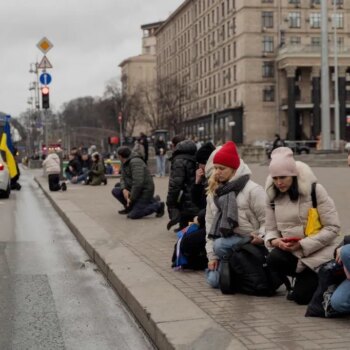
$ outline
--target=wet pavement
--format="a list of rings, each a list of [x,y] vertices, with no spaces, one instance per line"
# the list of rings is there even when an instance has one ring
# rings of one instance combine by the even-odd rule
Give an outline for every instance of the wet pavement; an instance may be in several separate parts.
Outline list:
[[[98,269],[81,247],[32,178],[32,174],[24,171],[21,177],[22,191],[12,191],[10,199],[0,199],[0,350],[79,349],[119,349],[123,350],[140,349],[154,349],[124,305],[107,282]]]

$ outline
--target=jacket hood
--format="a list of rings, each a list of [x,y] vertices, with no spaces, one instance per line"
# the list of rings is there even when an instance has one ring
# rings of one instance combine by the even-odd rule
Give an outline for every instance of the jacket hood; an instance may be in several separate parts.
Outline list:
[[[298,174],[297,176],[298,184],[298,188],[300,195],[306,196],[311,194],[311,185],[313,182],[317,182],[317,178],[311,169],[307,164],[300,161],[296,161],[296,165]],[[266,180],[265,189],[267,194],[270,201],[273,201],[276,196],[276,192],[274,186],[272,177],[269,175]]]
[[[235,175],[229,180],[231,181],[235,180],[245,175],[249,175],[249,177],[252,173],[250,169],[247,164],[245,164],[243,160],[240,157],[240,165],[236,171]]]
[[[131,154],[127,159],[124,164],[128,164],[127,163],[131,161],[129,160],[136,158],[140,158],[142,160],[144,159],[138,154],[134,152],[131,153]]]
[[[213,172],[214,168],[213,160],[215,155],[217,152],[222,146],[218,146],[211,154],[209,157],[205,167],[205,176],[208,180],[209,179]]]
[[[192,156],[196,156],[195,155],[197,151],[197,148],[194,142],[190,140],[186,140],[179,142],[176,146],[173,155],[173,157],[180,154],[187,154]]]

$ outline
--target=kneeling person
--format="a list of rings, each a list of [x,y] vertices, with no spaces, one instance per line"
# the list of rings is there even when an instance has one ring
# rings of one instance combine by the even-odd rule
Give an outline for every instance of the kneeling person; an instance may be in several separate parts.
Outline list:
[[[118,149],[117,154],[122,164],[121,169],[121,176],[120,187],[115,187],[112,191],[113,196],[124,206],[123,210],[119,211],[120,214],[127,214],[127,217],[133,219],[138,219],[156,212],[157,217],[163,216],[165,204],[154,199],[154,182],[145,163],[141,157],[132,153],[128,147],[123,146]]]

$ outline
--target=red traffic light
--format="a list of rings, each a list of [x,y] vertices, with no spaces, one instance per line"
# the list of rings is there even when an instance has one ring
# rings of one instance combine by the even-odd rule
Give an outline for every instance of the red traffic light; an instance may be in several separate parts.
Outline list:
[[[43,95],[48,95],[49,93],[49,89],[46,85],[45,87],[42,87],[41,91]]]

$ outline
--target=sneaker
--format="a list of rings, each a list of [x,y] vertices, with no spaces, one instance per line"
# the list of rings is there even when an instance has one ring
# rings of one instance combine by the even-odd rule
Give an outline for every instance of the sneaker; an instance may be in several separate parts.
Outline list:
[[[286,299],[290,301],[294,301],[295,299],[295,297],[293,289],[287,291]]]
[[[125,208],[126,209],[120,210],[118,212],[119,214],[124,215],[128,214],[129,212],[129,210]]]
[[[65,182],[64,181],[61,185],[61,189],[62,191],[66,191],[67,190],[67,186]]]
[[[160,217],[159,218],[163,216],[165,211],[165,203],[163,202],[158,203],[160,204],[160,206],[156,214],[156,217]]]

